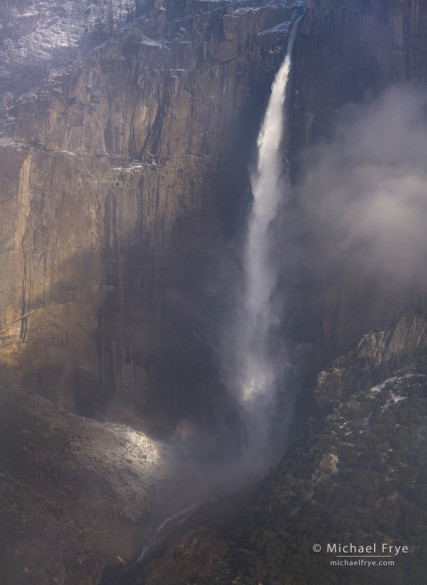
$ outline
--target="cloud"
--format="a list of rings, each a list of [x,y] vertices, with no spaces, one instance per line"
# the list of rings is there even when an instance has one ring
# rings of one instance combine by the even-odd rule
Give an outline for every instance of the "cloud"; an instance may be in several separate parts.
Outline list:
[[[340,111],[332,140],[317,145],[305,158],[303,178],[298,188],[299,196],[317,240],[322,242],[322,252],[341,262],[358,263],[368,273],[381,273],[395,280],[407,283],[424,281],[427,273],[427,89],[407,85],[392,87],[369,104],[348,106]]]

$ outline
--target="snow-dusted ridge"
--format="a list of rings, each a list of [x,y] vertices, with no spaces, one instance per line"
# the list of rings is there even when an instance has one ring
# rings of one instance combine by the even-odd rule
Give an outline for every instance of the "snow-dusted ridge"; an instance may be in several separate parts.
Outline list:
[[[100,3],[93,0],[27,0],[19,6],[10,6],[1,10],[0,18],[0,107],[11,105],[16,93],[21,93],[38,83],[40,79],[46,76],[52,67],[65,65],[78,56],[78,50],[84,40],[88,43],[100,41],[106,33],[122,27],[135,11],[135,0],[106,0]]]
[[[28,0],[27,6],[21,9],[17,7],[11,7],[2,18],[2,48],[0,53],[2,64],[14,61],[23,61],[34,56],[46,59],[50,58],[53,50],[62,47],[77,47],[84,34],[92,32],[95,28],[103,25],[112,27],[122,24],[134,10],[136,0],[109,0],[103,3],[96,3],[92,0],[68,0],[60,3],[49,0]]]
[[[81,52],[103,43],[116,31],[124,31],[132,26],[136,19],[144,18],[141,13],[145,5],[136,0],[21,0],[18,6],[11,4],[0,11],[0,109],[7,108],[15,104],[18,98],[30,90],[39,86],[52,70],[66,68],[81,57]],[[273,0],[253,3],[249,0],[198,0],[204,11],[215,10],[225,4],[229,15],[250,11],[257,11],[264,7],[284,7],[297,10],[304,6],[305,0]],[[149,35],[140,35],[139,42],[157,48],[168,48],[166,39],[153,38]],[[285,22],[275,27],[260,34],[281,32],[286,33],[289,25]],[[166,10],[160,2],[157,10]]]

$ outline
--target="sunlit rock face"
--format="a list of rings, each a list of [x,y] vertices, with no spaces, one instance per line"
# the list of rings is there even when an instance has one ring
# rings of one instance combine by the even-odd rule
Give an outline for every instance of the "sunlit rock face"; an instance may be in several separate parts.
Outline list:
[[[14,584],[31,577],[35,582],[90,585],[97,583],[104,565],[130,558],[138,552],[161,517],[180,505],[175,493],[180,493],[185,498],[185,492],[182,488],[182,473],[169,448],[124,425],[97,422],[55,407],[51,402],[34,394],[2,391],[1,399],[0,463],[2,481],[0,491],[2,529],[0,537],[2,541],[0,576],[3,582]]]
[[[295,197],[280,220],[277,250],[284,257],[281,290],[292,303],[285,305],[283,334],[303,343],[314,343],[324,352],[320,360],[309,365],[314,369],[335,355],[342,355],[320,374],[314,392],[316,416],[324,435],[314,435],[312,426],[305,435],[305,445],[283,459],[274,480],[265,482],[265,490],[255,506],[245,512],[254,519],[247,529],[248,559],[246,574],[242,570],[242,533],[247,526],[244,514],[235,518],[235,548],[229,546],[233,520],[224,529],[227,541],[221,539],[220,531],[207,527],[175,535],[141,571],[140,582],[185,583],[189,570],[196,582],[211,578],[213,573],[226,581],[253,579],[255,572],[259,581],[293,580],[287,569],[299,560],[294,547],[304,525],[310,533],[322,503],[315,490],[326,479],[336,494],[343,517],[352,512],[358,521],[360,511],[371,519],[371,508],[364,499],[359,511],[354,505],[354,492],[345,492],[345,470],[350,468],[349,485],[354,490],[354,470],[366,469],[361,461],[372,456],[371,445],[355,448],[366,435],[374,432],[372,409],[382,412],[410,400],[418,401],[425,378],[425,367],[410,360],[424,354],[427,340],[425,262],[401,264],[400,252],[407,249],[403,241],[393,267],[389,253],[403,224],[410,240],[417,223],[403,223],[385,221],[396,202],[403,203],[408,189],[396,189],[395,172],[426,188],[417,153],[411,147],[419,129],[425,137],[425,92],[407,88],[406,81],[426,84],[426,10],[423,2],[310,0],[296,39],[292,76],[293,82],[284,147],[290,158]],[[298,581],[308,581],[313,572],[320,578],[320,565],[307,560],[307,542],[317,542],[320,537],[309,538],[303,529]],[[319,515],[319,535],[330,529],[333,540],[341,531],[330,513],[331,502],[336,500],[330,494],[324,499],[325,513]],[[302,490],[294,482],[301,468],[308,469],[309,491],[293,530],[288,528],[300,505]],[[380,184],[391,205],[379,209],[377,234],[369,221],[369,192],[374,203],[379,203]],[[411,457],[420,444],[419,428],[413,425],[414,433],[396,462]],[[374,462],[370,467],[386,484],[397,465],[389,460],[390,467],[385,471]],[[271,544],[272,525],[285,509],[275,535],[288,531],[287,540],[277,547],[277,539]],[[334,211],[327,194],[341,195],[349,211],[354,206],[362,213],[345,215],[338,196]],[[366,176],[382,179],[360,183],[358,190],[354,190],[354,169],[357,165]],[[254,545],[254,539],[261,531],[263,509],[268,543]],[[417,114],[408,125],[405,111],[414,113],[418,98],[424,106],[424,116]],[[351,440],[350,453],[361,456],[357,466],[345,459],[344,452]],[[389,444],[382,445],[374,438],[383,462],[391,452]],[[411,427],[407,420],[401,425],[391,423],[390,438],[399,426],[404,434]],[[416,211],[425,223],[425,210],[413,192]],[[269,554],[279,550],[277,565],[272,569]],[[396,538],[401,538],[401,527],[394,523],[386,530],[396,530]],[[412,522],[410,539],[416,540],[417,522]],[[306,464],[314,453],[317,460],[313,468]],[[381,118],[392,103],[393,116]],[[378,533],[371,525],[363,536]],[[405,84],[405,91],[391,86],[396,83]],[[366,154],[372,155],[371,166],[367,165]],[[378,495],[377,504],[385,500],[382,493]],[[385,167],[390,182],[383,181]],[[421,557],[416,561],[422,576]],[[387,134],[386,127],[400,129]],[[363,231],[353,230],[363,224]]]
[[[300,5],[278,2],[263,6],[224,2],[145,2],[137,7],[138,18],[70,67],[50,72],[50,79],[24,96],[16,105],[2,111],[2,250],[0,315],[2,331],[1,360],[8,378],[29,387],[65,407],[89,416],[109,407],[108,416],[134,421],[136,409],[155,433],[171,432],[187,414],[190,401],[198,416],[208,425],[212,403],[207,397],[216,382],[204,336],[209,309],[222,281],[214,276],[223,235],[235,229],[239,204],[247,195],[247,165],[271,79],[283,53],[287,30],[281,26]]]
[[[2,261],[0,265],[0,348],[1,382],[13,392],[2,394],[4,419],[0,465],[6,482],[0,494],[10,530],[17,536],[3,547],[2,579],[16,582],[28,575],[39,581],[86,585],[99,582],[102,567],[138,555],[159,521],[193,496],[198,479],[168,463],[176,456],[140,431],[169,438],[185,448],[206,429],[197,446],[218,454],[221,444],[212,446],[208,428],[224,426],[225,434],[233,427],[233,410],[214,370],[206,333],[219,313],[226,278],[218,260],[238,226],[250,187],[247,169],[272,80],[285,52],[288,20],[301,3],[205,2],[153,2],[138,3],[136,19],[121,27],[101,45],[85,46],[81,53],[69,52],[75,63],[46,59],[45,82],[35,69],[34,78],[13,87],[14,95],[5,100],[1,116],[0,161],[0,225]],[[3,79],[6,83],[13,69],[11,61]]]

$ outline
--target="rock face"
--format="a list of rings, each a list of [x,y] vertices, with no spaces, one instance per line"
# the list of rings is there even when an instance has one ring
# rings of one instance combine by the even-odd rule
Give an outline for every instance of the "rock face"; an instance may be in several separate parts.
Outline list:
[[[154,442],[126,427],[109,424],[106,420],[132,423],[156,436],[173,436],[184,443],[195,427],[203,429],[222,424],[227,415],[227,399],[214,373],[205,334],[222,280],[218,259],[247,199],[247,168],[271,82],[286,47],[287,23],[297,7],[268,2],[268,6],[223,2],[171,2],[141,2],[136,20],[68,68],[52,72],[49,79],[2,112],[0,148],[0,223],[1,243],[0,288],[0,358],[4,427],[0,465],[3,480],[1,525],[10,536],[4,544],[0,573],[2,581],[11,585],[28,580],[77,585],[99,582],[102,567],[136,556],[160,517],[169,513],[162,503],[174,502],[193,482],[185,473],[186,488],[173,487],[161,448],[154,471],[144,458],[157,448]]]
[[[209,297],[204,289],[210,271],[216,270],[218,252],[223,243],[217,234],[232,229],[238,202],[246,196],[246,165],[271,79],[279,63],[286,39],[286,24],[296,7],[277,2],[265,7],[233,6],[226,2],[145,2],[139,7],[140,17],[109,41],[94,49],[82,62],[56,74],[3,114],[2,179],[1,360],[9,379],[30,388],[60,405],[89,416],[109,408],[108,415],[131,421],[137,408],[154,432],[168,432],[182,419],[189,403],[208,404],[210,382],[202,384],[211,360],[202,335]],[[193,356],[191,368],[187,366],[189,354]]]
[[[409,571],[412,582],[421,585],[425,580],[425,539],[418,527],[425,516],[421,497],[426,485],[423,470],[425,465],[426,355],[422,356],[398,371],[380,371],[368,357],[361,363],[360,355],[346,354],[321,374],[315,394],[321,410],[308,420],[305,431],[290,448],[285,458],[262,484],[249,505],[224,522],[200,525],[175,534],[145,562],[129,585],[147,583],[167,585],[184,585],[189,582],[232,584],[242,582],[254,585],[261,583],[307,583],[311,582],[341,583],[354,578],[356,583],[387,583],[383,575],[384,567],[348,565],[340,568],[326,545],[335,542],[363,547],[368,540],[392,545],[403,540],[408,541],[408,553],[395,559],[392,581],[398,585],[405,585]],[[313,543],[320,544],[321,549],[313,553]]]
[[[73,59],[84,55],[90,48],[104,40],[125,23],[135,11],[135,0],[109,0],[101,3],[90,0],[57,3],[50,0],[39,2],[35,0],[15,0],[11,2],[5,0],[2,5],[2,26],[0,30],[0,103],[9,108],[26,91],[30,91],[39,85],[40,81],[49,75],[50,70],[55,67],[62,68]]]
[[[425,578],[421,557],[417,552],[422,539],[418,531],[420,494],[425,485],[421,470],[425,463],[424,427],[425,397],[425,373],[426,317],[425,288],[367,273],[363,263],[346,266],[339,256],[337,261],[304,265],[304,252],[310,255],[319,243],[314,232],[292,230],[292,223],[304,209],[298,200],[290,203],[280,243],[292,256],[292,243],[301,252],[288,260],[293,276],[287,283],[293,303],[286,334],[300,341],[317,344],[327,356],[345,353],[319,374],[315,391],[316,413],[302,436],[261,489],[257,502],[224,525],[194,529],[174,536],[147,561],[134,583],[226,583],[345,582],[349,580],[380,582],[390,577],[365,573],[332,572],[328,557],[312,554],[312,544],[349,540],[365,545],[368,534],[374,542],[379,533],[385,542],[411,541],[415,553],[391,578],[403,584],[413,562],[413,581],[421,584]],[[425,26],[426,8],[422,2],[328,1],[309,1],[296,38],[293,68],[293,89],[289,102],[289,119],[285,142],[293,164],[294,183],[299,184],[302,165],[299,157],[304,149],[329,137],[340,108],[351,102],[366,101],[397,81],[426,81],[427,54]]]
[[[301,155],[305,149],[331,138],[344,105],[368,102],[392,85],[408,81],[414,85],[425,83],[427,76],[427,42],[426,27],[427,11],[425,3],[416,1],[402,2],[395,0],[384,2],[356,0],[344,2],[308,0],[305,14],[299,27],[294,53],[293,76],[294,87],[290,97],[288,147],[293,163],[294,181],[301,181]],[[315,252],[324,245],[318,238],[328,239],[329,233],[316,234],[312,221],[308,230],[298,234],[300,251],[294,271],[298,274],[294,291],[295,307],[300,303],[302,316],[294,323],[290,323],[296,337],[319,344],[332,355],[352,347],[364,333],[373,329],[393,329],[407,311],[409,320],[415,306],[422,312],[425,305],[425,284],[421,287],[380,275],[381,265],[374,275],[365,270],[366,258],[351,265],[348,254],[342,259],[332,260],[341,242],[334,242],[324,257]],[[303,213],[304,206],[298,203],[295,211],[290,213],[291,222]],[[304,257],[315,258],[304,274]]]
[[[129,558],[139,553],[152,526],[158,522],[156,508],[168,508],[171,491],[180,490],[176,465],[171,450],[126,426],[100,423],[57,408],[50,402],[34,394],[3,391],[1,395],[1,435],[0,448],[1,484],[0,491],[1,511],[0,515],[2,548],[0,575],[3,582],[13,584],[26,581],[77,584],[90,584],[98,582],[101,571],[106,564]]]
[[[138,19],[70,68],[52,74],[50,80],[3,113],[2,182],[1,351],[4,375],[75,411],[92,416],[102,411],[122,420],[133,421],[135,410],[143,414],[152,432],[169,433],[186,415],[189,404],[199,403],[197,418],[211,419],[213,388],[219,388],[206,339],[207,322],[214,314],[222,276],[217,257],[226,254],[227,236],[235,230],[248,193],[247,165],[271,79],[283,55],[288,20],[300,4],[273,3],[268,6],[201,2],[143,2],[137,6]],[[301,150],[327,134],[340,106],[376,92],[395,80],[425,77],[425,9],[421,3],[308,2],[295,47],[287,147],[296,174]],[[292,340],[315,343],[332,355],[351,346],[370,328],[393,329],[404,304],[409,312],[420,294],[373,279],[364,279],[353,269],[321,262],[305,271],[298,256],[288,305],[293,307],[286,334]],[[317,246],[312,235],[309,246]]]
[[[303,3],[187,0],[140,1],[136,20],[2,112],[0,141],[0,381],[22,398],[25,408],[15,404],[7,412],[23,414],[28,406],[33,424],[34,454],[39,463],[31,467],[21,432],[29,426],[25,414],[11,445],[22,445],[21,468],[11,470],[6,452],[2,453],[2,468],[7,481],[0,495],[8,506],[5,520],[18,533],[6,553],[25,569],[18,579],[37,570],[38,556],[30,546],[16,516],[17,504],[34,526],[46,515],[42,555],[47,561],[38,579],[49,579],[53,571],[58,583],[97,583],[103,566],[136,553],[139,512],[149,508],[149,489],[137,493],[135,481],[146,481],[146,469],[138,468],[124,427],[110,427],[77,415],[133,423],[155,436],[184,438],[195,429],[232,427],[234,413],[213,364],[208,335],[222,308],[220,297],[226,285],[224,263],[234,261],[233,247],[248,198],[248,165],[271,82],[285,51],[289,20],[301,12]],[[422,1],[310,0],[295,43],[290,113],[284,141],[295,185],[300,179],[302,150],[327,136],[340,106],[374,95],[396,80],[425,79],[427,65],[426,9]],[[284,334],[292,341],[317,345],[320,363],[354,347],[357,359],[388,369],[407,349],[411,354],[426,346],[425,291],[398,285],[341,262],[305,264],[305,253],[317,248],[319,234],[291,228],[301,210],[300,202],[292,200],[281,230],[278,250],[290,248],[289,277],[284,286],[289,301]],[[311,481],[325,491],[342,469],[342,456],[334,451],[333,440],[315,449],[308,475],[301,476],[305,499],[310,500]],[[315,399],[320,410],[333,406],[338,412],[347,379],[355,383],[358,363],[351,368],[339,361],[320,375]],[[94,513],[90,505],[95,496],[79,498],[78,474],[87,474],[93,487],[110,473],[102,461],[103,451],[92,446],[99,439],[112,450],[115,440],[123,442],[117,457],[110,457],[128,482],[123,488],[112,475]],[[209,577],[222,569],[216,557],[229,547],[201,530],[183,539],[176,550],[200,550],[197,571],[208,563]],[[288,476],[278,497],[272,485],[269,495],[276,501],[287,498],[289,514],[298,514],[308,504],[298,499],[300,484],[292,493]],[[60,532],[55,516],[58,506],[71,506],[64,517],[69,531],[66,543],[57,541],[59,561],[44,554]],[[177,583],[191,578],[192,559],[152,582]],[[31,476],[39,467],[47,473],[37,484],[37,493],[51,494],[31,510]],[[106,527],[105,520],[94,517],[110,508],[113,537],[97,549],[97,541]],[[90,560],[77,546],[85,513],[91,517],[83,545],[93,555]],[[64,487],[69,479],[59,463],[62,445],[71,471],[70,492]],[[177,561],[173,545],[167,552],[170,565]],[[248,575],[253,562],[252,550],[245,560]],[[354,433],[364,427],[359,411]],[[403,446],[409,462],[414,445]],[[22,493],[22,501],[12,505],[14,493]],[[120,457],[130,451],[129,461],[120,465]],[[319,433],[310,436],[314,442],[326,439]],[[79,436],[90,453],[75,444]],[[235,566],[226,575],[238,578]],[[47,451],[61,437],[52,454]]]

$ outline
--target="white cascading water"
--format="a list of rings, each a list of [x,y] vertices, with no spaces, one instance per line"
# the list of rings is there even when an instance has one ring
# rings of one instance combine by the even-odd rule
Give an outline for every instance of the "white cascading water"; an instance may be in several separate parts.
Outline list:
[[[258,168],[251,178],[253,201],[243,253],[244,288],[236,323],[232,327],[232,355],[228,357],[231,385],[242,407],[246,419],[248,447],[251,454],[261,458],[268,442],[268,428],[283,367],[271,345],[271,330],[280,323],[280,313],[275,309],[272,297],[277,282],[278,268],[272,257],[271,242],[271,226],[278,213],[279,205],[285,196],[286,184],[282,172],[282,160],[280,148],[284,123],[284,105],[291,64],[291,55],[297,28],[297,21],[290,34],[286,56],[273,82],[271,95],[257,142],[258,150]]]
[[[275,218],[286,187],[282,174],[280,147],[284,122],[284,104],[291,63],[291,55],[299,17],[293,26],[289,39],[286,57],[273,82],[271,95],[262,126],[257,140],[258,152],[257,170],[252,179],[253,205],[249,220],[243,255],[244,283],[244,293],[237,319],[229,324],[224,361],[228,382],[241,405],[246,418],[248,441],[247,449],[248,461],[243,461],[244,465],[250,461],[250,471],[256,473],[270,461],[262,461],[268,448],[268,424],[281,371],[270,350],[270,336],[272,328],[281,318],[273,308],[272,296],[277,280],[278,268],[271,259],[270,227]],[[152,549],[162,541],[164,528],[174,522],[181,523],[198,507],[197,503],[176,512],[162,521],[148,544],[144,546],[136,562],[141,563]],[[236,461],[234,472],[242,472]]]

